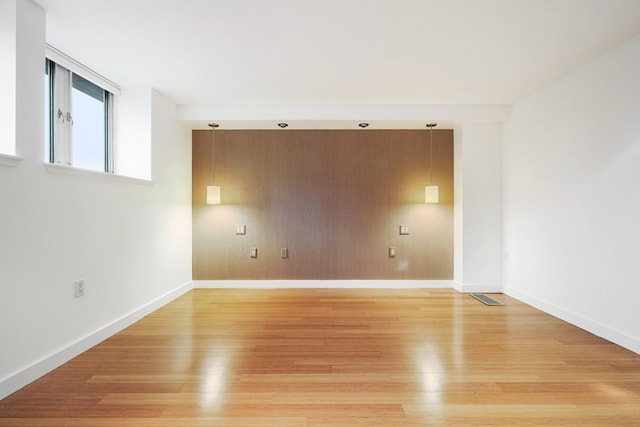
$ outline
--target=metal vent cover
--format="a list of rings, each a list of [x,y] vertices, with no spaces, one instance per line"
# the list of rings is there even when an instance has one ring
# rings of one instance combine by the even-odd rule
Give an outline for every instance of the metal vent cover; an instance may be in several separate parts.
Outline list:
[[[505,305],[498,301],[484,294],[480,294],[473,293],[469,294],[474,298],[489,306],[500,306]]]

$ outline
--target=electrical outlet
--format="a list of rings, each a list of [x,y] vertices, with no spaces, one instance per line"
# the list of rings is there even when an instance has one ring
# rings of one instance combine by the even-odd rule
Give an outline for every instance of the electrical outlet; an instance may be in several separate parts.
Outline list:
[[[76,299],[78,297],[84,296],[85,292],[85,281],[83,280],[78,280],[76,281],[75,282],[75,295]]]
[[[246,235],[246,225],[236,226],[236,235]]]

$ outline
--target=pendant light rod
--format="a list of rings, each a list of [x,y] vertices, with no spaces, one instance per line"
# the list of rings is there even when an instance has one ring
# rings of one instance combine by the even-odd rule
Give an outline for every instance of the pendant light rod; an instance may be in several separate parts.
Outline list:
[[[215,179],[215,128],[220,126],[216,123],[212,122],[208,124],[212,129],[212,177],[213,183],[209,186],[207,186],[206,199],[206,204],[218,205],[221,203],[221,199],[220,195],[221,191],[219,186],[215,184],[216,180]]]
[[[437,126],[437,123],[429,123],[425,125],[430,129],[430,143],[429,164],[429,185],[432,185],[432,180],[433,160],[433,149],[432,151],[433,145],[433,127]]]
[[[433,163],[433,127],[438,125],[435,123],[429,123],[425,125],[430,129],[429,160],[429,185],[425,186],[425,202],[430,204],[439,203],[439,189],[437,185],[433,185],[432,179]]]
[[[215,185],[215,137],[214,132],[215,134],[215,128],[219,128],[219,124],[212,122],[207,124],[209,125],[208,126],[212,128],[212,176],[213,180],[212,181],[212,185]]]

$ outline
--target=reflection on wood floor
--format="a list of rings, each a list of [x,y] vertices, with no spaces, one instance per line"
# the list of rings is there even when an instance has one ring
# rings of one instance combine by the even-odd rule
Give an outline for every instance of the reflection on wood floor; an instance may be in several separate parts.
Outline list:
[[[640,356],[503,295],[494,296],[505,306],[490,307],[451,289],[311,289],[233,290],[193,290],[49,374],[0,402],[0,425],[21,426],[303,426],[560,425],[575,426],[640,425]]]

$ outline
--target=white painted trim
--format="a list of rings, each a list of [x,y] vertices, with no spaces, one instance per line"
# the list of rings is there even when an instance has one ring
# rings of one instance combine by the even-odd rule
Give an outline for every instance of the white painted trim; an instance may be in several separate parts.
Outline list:
[[[51,173],[69,175],[100,179],[133,184],[149,186],[153,186],[153,181],[138,178],[92,170],[79,168],[71,166],[49,163],[45,163],[44,165],[47,172]]]
[[[20,157],[12,155],[4,154],[0,153],[0,165],[3,166],[17,167],[24,159]]]
[[[194,280],[193,285],[194,289],[210,289],[223,288],[246,289],[298,288],[382,288],[389,289],[394,288],[398,289],[409,288],[453,288],[453,281],[449,280]]]
[[[458,291],[464,293],[503,293],[503,288],[500,283],[463,283],[455,282],[453,287]]]
[[[46,57],[74,73],[79,75],[115,95],[121,95],[121,88],[115,83],[86,66],[82,64],[50,45],[46,43]]]
[[[357,124],[366,116],[371,129],[424,129],[425,116],[440,123],[438,129],[449,128],[456,122],[462,121],[502,123],[511,117],[511,105],[453,105],[449,104],[431,105],[340,105],[336,104],[316,105],[240,105],[180,104],[176,106],[178,120],[196,129],[207,129],[207,123],[213,116],[223,129],[273,129],[274,123],[286,117],[291,129],[355,129]]]
[[[193,288],[192,282],[188,282],[150,302],[134,310],[129,313],[63,348],[58,350],[27,367],[4,378],[0,379],[0,400],[4,398],[58,367],[139,320],[187,292]]]
[[[544,312],[558,318],[598,336],[630,350],[640,355],[640,339],[632,336],[624,332],[613,329],[610,327],[601,323],[557,306],[549,302],[512,288],[508,287],[503,290],[505,294]]]

